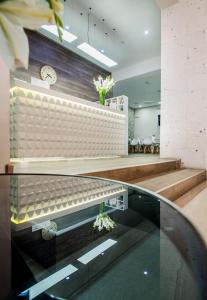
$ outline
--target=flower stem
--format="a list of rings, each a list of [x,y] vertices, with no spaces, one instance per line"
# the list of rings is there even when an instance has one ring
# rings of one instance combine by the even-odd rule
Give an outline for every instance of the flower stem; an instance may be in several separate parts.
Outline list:
[[[100,204],[99,209],[99,214],[103,214],[105,210],[105,203],[104,202]]]
[[[105,105],[105,98],[106,94],[102,92],[99,92],[99,101],[101,105]]]

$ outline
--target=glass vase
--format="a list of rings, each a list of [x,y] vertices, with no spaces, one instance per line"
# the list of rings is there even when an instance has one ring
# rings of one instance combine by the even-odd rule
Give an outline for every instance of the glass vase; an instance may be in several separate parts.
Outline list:
[[[99,101],[101,105],[105,105],[105,95],[103,93],[99,93]]]

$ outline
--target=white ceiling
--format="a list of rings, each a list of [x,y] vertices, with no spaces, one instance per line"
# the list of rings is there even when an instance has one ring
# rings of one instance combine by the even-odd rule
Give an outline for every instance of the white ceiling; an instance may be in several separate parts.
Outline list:
[[[105,54],[118,63],[116,67],[110,68],[111,71],[125,67],[160,55],[160,10],[155,0],[70,0],[66,0],[65,4],[65,12],[63,16],[64,25],[68,25],[70,27],[69,31],[78,36],[77,40],[70,44],[64,42],[64,45],[79,54],[107,69],[105,66],[92,59],[76,47],[81,43],[89,41],[92,46],[99,50],[105,49]],[[88,29],[88,14],[90,6],[92,8],[89,20],[89,32]],[[148,35],[144,34],[145,30],[149,31]],[[51,37],[48,33],[47,35]]]
[[[114,96],[123,95],[124,95],[128,96],[129,100],[129,107],[134,108],[139,108],[139,104],[143,107],[147,107],[152,106],[159,105],[160,100],[161,78],[161,71],[159,70],[160,71],[155,71],[144,75],[135,77],[117,82],[113,89],[113,92]]]

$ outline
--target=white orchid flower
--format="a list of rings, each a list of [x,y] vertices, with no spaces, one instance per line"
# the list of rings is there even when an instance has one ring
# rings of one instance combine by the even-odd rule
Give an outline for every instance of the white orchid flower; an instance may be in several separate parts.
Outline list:
[[[93,81],[97,91],[100,93],[104,93],[105,96],[115,84],[115,82],[113,78],[110,77],[112,76],[108,76],[104,79],[99,75],[97,80],[93,79]]]
[[[13,70],[17,67],[21,67],[28,68],[29,47],[28,40],[23,28],[25,28],[33,30],[38,29],[43,25],[54,24],[55,22],[53,9],[49,5],[48,1],[34,0],[9,0],[0,2],[0,56],[5,62],[9,68]],[[55,2],[60,2],[57,0],[49,0]]]
[[[109,231],[115,227],[115,222],[105,213],[100,213],[96,218],[95,223],[94,221],[93,227],[94,229],[98,228],[98,231],[102,231],[104,228]]]

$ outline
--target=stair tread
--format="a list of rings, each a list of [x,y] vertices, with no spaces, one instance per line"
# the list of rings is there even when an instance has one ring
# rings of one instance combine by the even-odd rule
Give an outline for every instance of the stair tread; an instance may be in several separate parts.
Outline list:
[[[129,180],[129,183],[138,185],[139,184],[142,182],[144,182],[159,176],[159,177],[165,175],[169,175],[167,174],[173,173],[178,171],[178,169],[174,170],[172,170],[159,173],[151,175],[145,176],[140,178],[132,179],[134,180]],[[183,167],[182,170],[184,169]],[[180,168],[179,170],[181,170]]]
[[[151,179],[137,183],[134,183],[139,186],[150,190],[156,192],[158,192],[167,187],[174,185],[179,182],[182,181],[183,181],[191,177],[196,176],[205,172],[205,170],[199,169],[183,169],[185,170],[180,170],[172,172],[166,174],[161,176],[157,176]]]
[[[180,197],[174,202],[175,204],[182,208],[186,206],[191,201],[201,192],[206,188],[207,188],[207,181],[205,181],[201,183],[192,189],[191,190]]]
[[[206,184],[206,188],[205,188],[200,192],[189,202],[182,208],[183,213],[187,216],[188,219],[192,222],[203,238],[206,243],[207,243],[207,224],[206,220],[207,202],[207,182],[205,182]]]

